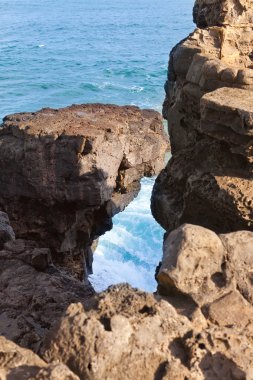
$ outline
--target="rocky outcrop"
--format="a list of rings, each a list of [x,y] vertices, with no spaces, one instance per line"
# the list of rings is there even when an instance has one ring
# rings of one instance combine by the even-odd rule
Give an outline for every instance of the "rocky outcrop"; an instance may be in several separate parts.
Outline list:
[[[30,350],[24,349],[11,342],[0,335],[0,380],[70,380],[78,380],[78,377],[70,371],[68,367],[62,364],[53,364],[49,365]]]
[[[178,316],[174,308],[164,301],[157,302],[153,296],[133,289],[131,287],[122,285],[113,287],[98,297],[96,307],[86,312],[80,304],[74,304],[70,306],[65,315],[49,336],[42,350],[42,356],[48,361],[60,360],[65,363],[82,379],[109,379],[117,380],[143,378],[150,380],[163,378],[168,364],[168,359],[175,361],[178,367],[178,374],[181,367],[179,359],[173,358],[168,347],[175,340],[182,338],[190,328],[189,323],[185,317]]]
[[[203,28],[210,26],[220,26],[231,25],[236,26],[244,24],[246,25],[253,24],[253,9],[252,11],[253,1],[251,0],[196,0],[193,11],[194,22],[196,23],[198,27]]]
[[[71,302],[78,302],[87,303],[90,298],[94,295],[94,291],[89,283],[82,283],[75,279],[62,269],[55,267],[52,263],[50,249],[38,247],[37,241],[27,241],[20,239],[15,240],[13,239],[7,241],[0,253],[0,334],[24,347],[28,347],[37,351],[44,336],[57,319],[59,319]],[[0,218],[0,237],[2,231],[8,231],[13,238],[13,231],[7,221],[8,219],[7,214],[1,213]]]
[[[253,324],[252,252],[253,232],[244,231],[218,236],[213,232],[198,226],[184,225],[167,236],[164,243],[164,258],[157,277],[160,295],[153,295],[133,289],[128,285],[117,285],[96,296],[91,287],[75,279],[65,271],[53,265],[49,248],[38,247],[35,241],[8,239],[0,253],[0,380],[7,380],[66,380],[85,379],[96,380],[159,379],[170,380],[253,379]],[[6,214],[2,213],[2,219],[6,221],[0,228],[12,231],[8,223]],[[21,347],[31,348],[34,352]]]
[[[252,148],[253,141],[252,134],[253,69],[252,44],[253,39],[252,2],[227,0],[221,1],[197,0],[194,7],[194,18],[198,28],[186,39],[177,45],[171,52],[166,90],[166,99],[164,103],[164,114],[168,122],[173,157],[163,172],[159,175],[154,188],[152,200],[152,210],[156,219],[166,230],[171,231],[184,223],[198,224],[218,232],[223,233],[239,230],[253,230],[253,196],[252,187],[253,171]]]
[[[157,276],[159,293],[167,296],[167,300],[192,321],[195,338],[197,337],[196,328],[203,330],[199,333],[199,350],[195,351],[202,356],[201,362],[197,357],[198,366],[191,367],[191,374],[198,368],[205,369],[206,379],[230,379],[234,378],[247,379],[253,379],[252,365],[251,361],[253,357],[252,335],[253,329],[253,291],[252,280],[253,232],[247,231],[239,231],[227,234],[217,235],[212,231],[199,226],[185,224],[167,235],[164,241],[163,258]],[[211,349],[212,354],[203,358],[202,353]],[[233,375],[226,368],[228,364],[230,368],[236,369]],[[244,360],[243,350],[248,359]],[[190,352],[194,355],[191,347]],[[189,339],[187,344],[191,344]]]
[[[50,247],[53,263],[66,268],[79,278],[87,277],[92,265],[92,242],[103,233],[112,227],[112,216],[123,209],[138,193],[140,186],[140,179],[144,176],[151,176],[159,172],[163,166],[163,159],[167,144],[160,115],[153,110],[141,110],[136,107],[123,107],[93,104],[69,107],[64,109],[46,109],[33,113],[16,114],[5,117],[0,132],[0,207],[8,213],[17,237],[22,239],[35,240],[39,247]]]
[[[211,303],[208,310],[202,310],[196,303],[193,308],[190,300],[185,300],[180,293],[174,299],[174,307],[169,302],[173,303],[173,297],[159,299],[150,294],[138,291],[126,285],[113,286],[97,297],[92,309],[84,309],[81,304],[71,304],[64,316],[49,334],[40,353],[47,362],[59,361],[65,363],[81,379],[111,380],[144,379],[151,380],[155,379],[180,380],[207,380],[252,379],[253,348],[251,343],[253,336],[252,314],[253,308],[236,290],[230,292],[223,298]],[[181,315],[183,302],[187,310],[192,309],[188,317]],[[221,310],[217,314],[217,307]]]

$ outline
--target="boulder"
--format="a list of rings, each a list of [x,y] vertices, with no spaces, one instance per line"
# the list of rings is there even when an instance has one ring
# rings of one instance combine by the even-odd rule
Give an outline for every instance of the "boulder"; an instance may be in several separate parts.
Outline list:
[[[238,379],[243,380],[252,379],[253,348],[251,343],[253,336],[252,324],[245,325],[228,313],[223,312],[223,322],[233,323],[233,325],[214,324],[215,307],[212,308],[212,319],[206,324],[199,323],[198,327],[186,318],[178,313],[175,308],[170,305],[166,299],[160,300],[152,295],[141,292],[126,285],[118,285],[110,288],[105,292],[97,296],[93,309],[89,308],[85,310],[81,304],[72,304],[59,322],[48,334],[40,353],[47,362],[63,362],[81,379],[102,379],[113,380],[142,379],[185,380]],[[242,321],[247,322],[244,315]]]
[[[73,380],[78,380],[78,377],[69,370],[68,367],[62,364],[53,364],[49,365],[30,350],[22,348],[1,336],[0,337],[0,350],[1,354],[0,361],[0,380]]]
[[[71,276],[64,270],[56,267],[52,264],[50,250],[45,248],[38,248],[37,242],[18,239],[5,243],[4,249],[0,251],[0,334],[23,346],[37,351],[46,333],[62,315],[70,304],[74,302],[81,302],[86,304],[94,294],[94,290],[88,281],[82,283]]]
[[[215,233],[200,226],[188,225],[183,225],[176,230],[171,232],[168,237],[164,240],[162,263],[157,277],[161,293],[163,289],[166,294],[168,294],[179,291],[190,296],[200,306],[201,306],[215,299],[219,293],[219,289],[213,280],[213,276],[218,273],[222,273],[222,268],[225,258],[225,249],[220,239]]]

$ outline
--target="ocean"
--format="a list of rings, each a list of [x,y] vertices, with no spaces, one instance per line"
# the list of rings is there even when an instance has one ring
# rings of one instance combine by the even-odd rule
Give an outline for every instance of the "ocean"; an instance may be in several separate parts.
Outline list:
[[[176,43],[188,35],[193,30],[192,15],[193,0],[74,0],[70,1],[54,0],[1,0],[0,5],[0,118],[10,113],[37,110],[43,107],[61,107],[73,104],[92,102],[136,105],[145,108],[152,108],[161,111],[164,95],[163,86],[166,79],[169,52]],[[163,231],[151,216],[150,209],[150,198],[154,179],[142,179],[142,188],[138,197],[129,205],[125,211],[114,218],[114,229],[101,237],[94,259],[94,274],[89,278],[97,291],[102,290],[109,285],[120,282],[128,282],[132,285],[148,291],[154,291],[156,286],[154,275],[156,266],[161,259]]]

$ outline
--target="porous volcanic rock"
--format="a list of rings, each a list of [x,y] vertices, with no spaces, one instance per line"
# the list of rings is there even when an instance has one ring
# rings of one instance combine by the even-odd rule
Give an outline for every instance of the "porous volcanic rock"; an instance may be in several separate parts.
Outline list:
[[[166,86],[166,97],[163,110],[168,123],[173,157],[157,179],[152,198],[152,210],[156,219],[168,232],[185,223],[201,225],[220,233],[225,233],[238,230],[253,230],[253,148],[252,122],[253,106],[253,67],[252,44],[253,40],[252,1],[227,1],[197,0],[194,9],[194,17],[199,27],[189,37],[178,44],[171,52]]]
[[[216,235],[213,231],[207,229],[200,226],[185,224],[165,236],[163,248],[163,259],[157,275],[160,294],[186,294],[200,307],[206,308],[204,305],[211,305],[215,302],[227,303],[237,308],[237,313],[242,316],[235,322],[238,326],[243,320],[243,304],[247,306],[251,313],[244,313],[253,321],[252,307],[253,303],[253,285],[252,278],[253,256],[253,232],[247,231],[239,231],[227,234]],[[224,306],[219,308],[221,319],[223,314],[227,314],[227,318],[235,318],[236,314],[228,312],[229,308]]]
[[[213,232],[198,226],[185,225],[167,236],[164,245],[164,257],[158,276],[160,294],[153,295],[132,288],[126,284],[114,286],[95,296],[91,287],[73,278],[64,269],[55,267],[52,263],[49,249],[38,247],[36,242],[19,239],[7,241],[0,253],[0,380],[82,380],[87,379],[102,380],[155,379],[172,380],[253,379],[253,323],[252,250],[253,232],[244,231],[218,236]],[[34,352],[27,350],[22,347],[31,348]],[[1,218],[7,219],[4,213]]]
[[[14,343],[0,336],[0,380],[77,380],[79,379],[75,374],[70,371],[68,367],[61,363],[59,364],[53,364],[49,365],[30,350],[19,347]]]
[[[141,292],[126,285],[120,285],[112,287],[97,297],[97,305],[91,310],[85,311],[81,304],[71,304],[64,316],[59,323],[48,336],[41,353],[45,360],[50,362],[58,360],[67,364],[81,379],[112,380],[140,379],[144,378],[148,380],[162,379],[171,360],[176,362],[178,368],[177,373],[184,372],[179,359],[173,357],[168,347],[174,341],[183,337],[190,329],[190,323],[185,317],[179,316],[174,308],[165,301],[156,301],[153,295]]]
[[[167,139],[164,134],[161,116],[157,112],[150,110],[141,110],[136,107],[122,107],[110,105],[91,104],[87,105],[75,105],[62,109],[43,109],[37,112],[16,114],[5,117],[0,130],[0,208],[8,213],[17,237],[23,239],[34,240],[42,247],[50,247],[53,262],[66,268],[79,278],[87,277],[87,273],[91,271],[92,259],[91,245],[94,240],[112,227],[112,216],[123,209],[137,194],[140,188],[140,179],[144,176],[152,176],[159,172],[163,166],[165,152],[167,148]]]
[[[199,28],[204,28],[208,26],[214,26],[218,25],[220,26],[231,25],[235,26],[243,24],[253,24],[253,0],[196,0],[193,11],[194,21]]]
[[[37,351],[45,334],[48,330],[62,315],[69,305],[74,302],[81,302],[86,304],[95,293],[89,282],[81,282],[71,276],[63,269],[55,267],[52,263],[50,249],[38,247],[38,242],[19,239],[16,240],[12,239],[6,242],[2,250],[0,250],[0,336],[4,336],[9,339],[23,346]],[[0,236],[2,230],[6,231],[6,221],[8,217],[5,213],[0,213]],[[13,238],[13,232],[9,224],[7,224],[7,228]]]
[[[93,309],[84,309],[81,304],[74,304],[70,305],[64,316],[48,335],[40,353],[47,362],[63,362],[82,380],[86,379],[103,380],[152,379],[175,380],[212,380],[252,379],[253,348],[251,343],[253,336],[252,322],[246,323],[247,318],[252,316],[252,306],[243,304],[243,311],[242,321],[228,314],[236,305],[241,306],[243,301],[238,302],[235,297],[226,302],[221,321],[221,317],[216,323],[214,316],[215,312],[213,305],[212,320],[206,320],[200,309],[196,309],[203,318],[192,322],[184,316],[180,315],[167,299],[159,300],[152,295],[134,289],[127,285],[118,285],[110,288],[105,292],[97,296]],[[224,322],[225,309],[227,312],[227,321]],[[228,303],[232,309],[227,308]]]

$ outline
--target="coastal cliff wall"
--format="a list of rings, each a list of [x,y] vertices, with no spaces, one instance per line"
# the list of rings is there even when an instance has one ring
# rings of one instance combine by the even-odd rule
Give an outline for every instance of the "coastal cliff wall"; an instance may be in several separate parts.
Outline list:
[[[253,380],[253,236],[252,225],[252,130],[251,35],[251,1],[227,1],[197,0],[194,7],[194,18],[199,28],[171,52],[164,114],[168,119],[173,155],[171,161],[158,177],[153,193],[152,207],[155,217],[166,229],[161,266],[157,269],[158,292],[153,295],[132,288],[126,284],[114,286],[96,295],[90,285],[73,278],[82,276],[82,259],[89,268],[89,250],[93,240],[111,226],[111,216],[125,207],[138,190],[140,176],[155,174],[161,167],[167,143],[162,131],[161,117],[153,111],[142,111],[136,108],[94,105],[76,106],[61,110],[46,109],[37,113],[12,115],[5,119],[0,136],[0,208],[9,211],[12,227],[5,212],[0,213],[0,380],[133,380]],[[186,220],[197,224],[180,224]]]
[[[164,156],[168,143],[163,128],[161,116],[156,111],[142,110],[136,107],[125,107],[89,104],[91,105],[73,106],[61,110],[45,109],[38,112],[17,114],[5,117],[0,130],[0,208],[8,214],[17,237],[23,239],[35,240],[39,246],[50,248],[53,261],[56,265],[61,266],[80,279],[86,278],[92,269],[92,242],[112,227],[112,217],[125,208],[138,193],[140,189],[140,181],[143,176],[151,176],[159,173],[164,164]]]
[[[216,231],[225,233],[242,229],[253,230],[252,156],[253,132],[252,116],[253,86],[253,65],[252,44],[253,40],[252,3],[248,1],[210,1],[200,0],[195,2],[194,11],[194,19],[197,25],[197,29],[173,49],[170,56],[166,94],[163,110],[164,115],[167,120],[173,156],[166,168],[158,177],[153,193],[152,202],[152,210],[156,219],[165,229],[170,231],[184,223],[198,224]]]

